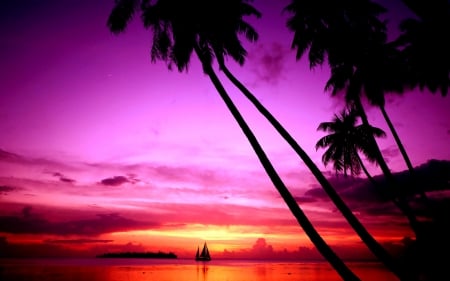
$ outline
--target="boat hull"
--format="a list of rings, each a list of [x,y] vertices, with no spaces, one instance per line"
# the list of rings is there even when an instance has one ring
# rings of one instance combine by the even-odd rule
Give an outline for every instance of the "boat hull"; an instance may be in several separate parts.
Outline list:
[[[204,258],[198,257],[200,258],[195,258],[196,261],[209,261],[212,259],[210,258]]]

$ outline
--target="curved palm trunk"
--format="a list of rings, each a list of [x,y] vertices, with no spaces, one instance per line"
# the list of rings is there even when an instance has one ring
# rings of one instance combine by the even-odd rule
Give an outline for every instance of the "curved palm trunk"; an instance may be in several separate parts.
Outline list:
[[[315,177],[319,182],[327,194],[355,231],[359,235],[361,239],[378,259],[384,263],[386,267],[399,277],[404,276],[403,272],[399,267],[399,266],[389,254],[373,237],[360,222],[341,198],[312,160],[287,131],[278,121],[258,100],[228,69],[222,60],[218,59],[221,69],[229,80],[247,97],[258,110],[271,124],[277,131],[289,144],[311,171]]]
[[[364,173],[371,183],[375,186],[377,186],[378,183],[375,180],[370,174],[367,169],[363,163],[361,158],[360,158],[359,154],[356,154],[359,164],[362,169]]]
[[[209,63],[203,63],[201,51],[198,47],[195,48],[196,53],[202,63],[204,72],[207,74],[214,85],[230,111],[252,146],[265,170],[272,182],[300,225],[318,250],[332,266],[344,280],[360,280],[345,264],[326,243],[316,230],[312,224],[299,206],[296,201],[283,182],[276,171],[251,130],[234,104]]]
[[[414,181],[415,173],[414,169],[407,153],[390,119],[386,111],[384,106],[379,106],[379,107],[386,122],[393,136],[402,155],[407,166],[413,181]],[[419,192],[420,196],[424,203],[428,203],[428,199],[424,191],[423,190],[416,187],[417,191]]]
[[[411,227],[415,233],[417,238],[419,232],[419,224],[416,217],[413,212],[411,208],[406,200],[397,190],[397,185],[394,177],[386,163],[378,146],[374,137],[369,135],[369,140],[376,153],[377,162],[381,169],[387,181],[391,188],[392,198],[393,201],[400,209],[407,218]],[[360,114],[362,122],[365,126],[370,126],[359,96],[354,99],[355,105]]]

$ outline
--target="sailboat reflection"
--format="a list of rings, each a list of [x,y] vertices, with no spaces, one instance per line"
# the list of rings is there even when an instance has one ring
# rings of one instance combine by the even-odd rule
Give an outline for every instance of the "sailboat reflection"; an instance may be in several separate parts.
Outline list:
[[[207,281],[208,269],[208,265],[204,263],[200,264],[197,264],[197,281]]]

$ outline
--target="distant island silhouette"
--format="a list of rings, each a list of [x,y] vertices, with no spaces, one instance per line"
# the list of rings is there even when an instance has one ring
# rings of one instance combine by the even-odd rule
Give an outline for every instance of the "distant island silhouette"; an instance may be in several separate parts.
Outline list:
[[[106,253],[99,255],[95,256],[98,258],[159,258],[176,259],[177,255],[176,254],[172,252],[166,253],[160,251],[158,252],[124,252],[110,253]]]

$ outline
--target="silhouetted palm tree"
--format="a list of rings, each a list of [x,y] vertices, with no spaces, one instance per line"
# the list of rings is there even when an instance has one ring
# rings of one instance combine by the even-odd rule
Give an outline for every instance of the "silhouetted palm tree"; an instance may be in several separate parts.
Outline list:
[[[362,87],[374,86],[373,92],[378,95],[371,95],[374,99],[381,98],[384,102],[384,92],[377,89],[385,89],[383,84],[379,85],[375,77],[371,77],[365,74],[376,72],[380,68],[372,69],[365,66],[373,66],[364,62],[370,58],[367,53],[381,54],[385,51],[389,51],[393,49],[376,49],[377,53],[371,50],[373,43],[377,43],[384,38],[386,29],[385,23],[379,19],[379,15],[387,10],[383,7],[369,0],[351,0],[345,1],[323,0],[292,0],[285,10],[292,14],[287,23],[288,28],[294,32],[292,47],[297,50],[296,60],[301,59],[307,52],[311,68],[323,64],[326,60],[331,68],[332,74],[325,88],[332,88],[335,94],[341,89],[345,89],[347,93],[346,97],[349,104],[355,107],[361,117],[364,126],[371,128],[361,102]],[[374,137],[370,136],[368,140],[370,146],[373,150],[378,163],[391,187],[392,192],[396,192],[396,203],[409,220],[412,228],[417,231],[417,220],[406,200],[399,193],[395,180],[381,153]],[[398,89],[399,84],[387,79],[385,82],[394,89]],[[390,64],[397,67],[397,59]],[[381,64],[387,61],[382,59]],[[379,48],[379,44],[374,47]]]
[[[373,179],[362,162],[359,152],[363,153],[369,161],[374,162],[376,161],[373,151],[368,144],[369,134],[378,137],[385,137],[386,135],[383,130],[371,126],[367,131],[367,127],[362,125],[357,125],[358,116],[353,110],[345,108],[339,114],[335,114],[331,122],[321,122],[317,129],[329,133],[329,134],[319,139],[315,147],[317,151],[320,148],[327,148],[322,157],[322,161],[326,167],[332,161],[334,170],[338,173],[343,172],[346,177],[348,170],[352,176],[357,175],[363,170],[369,180],[373,181]]]
[[[450,46],[450,42],[447,37],[450,32],[450,2],[446,0],[422,1],[403,0],[404,4],[414,13],[416,17],[403,20],[400,25],[402,33],[395,41],[401,47],[401,51],[408,71],[407,84],[410,88],[419,87],[422,91],[425,87],[433,93],[440,91],[443,97],[447,94],[450,84],[450,56],[449,52]]]
[[[385,109],[385,92],[394,92],[401,93],[403,90],[402,78],[404,74],[404,68],[398,52],[394,45],[386,42],[386,33],[383,31],[372,31],[367,36],[360,39],[365,47],[359,51],[354,51],[353,57],[349,56],[347,64],[343,64],[336,67],[332,66],[332,74],[325,88],[332,90],[332,95],[335,95],[344,89],[347,101],[355,105],[359,111],[364,125],[370,127],[370,125],[361,102],[361,96],[364,94],[372,104],[379,107],[408,166],[411,176],[414,176],[414,171],[408,156],[398,135]],[[380,151],[374,137],[369,140],[376,151],[376,158],[379,165],[391,186],[397,205],[407,217],[411,226],[418,236],[419,233],[419,224],[415,215],[409,204],[405,194],[399,190],[398,186]],[[419,193],[424,201],[427,202],[427,198],[423,190],[416,187],[413,181],[410,181],[411,188]]]
[[[219,62],[221,68],[234,85],[238,87],[241,91],[253,104],[258,110],[263,115],[294,150],[313,174],[332,201],[362,240],[374,254],[377,257],[392,271],[400,276],[403,275],[393,259],[385,250],[370,234],[345,203],[336,191],[317,166],[297,142],[279,122],[259,101],[228,69],[223,62]]]
[[[357,99],[364,94],[372,105],[376,106],[380,109],[385,120],[396,142],[411,175],[414,176],[414,169],[406,151],[385,108],[385,92],[398,93],[402,93],[406,75],[405,64],[395,44],[387,43],[387,37],[384,31],[371,32],[370,37],[360,39],[366,42],[365,47],[358,52],[354,52],[352,60],[349,59],[348,63],[332,67],[332,74],[326,85],[327,90],[332,89],[332,96],[345,89],[347,101],[351,101],[356,102],[361,112],[364,110]],[[385,174],[388,169],[383,162],[382,156],[379,156],[380,166]],[[425,192],[418,190],[424,200],[427,200]],[[365,117],[363,116],[364,123],[368,124]]]
[[[180,72],[187,68],[192,53],[195,52],[203,67],[203,71],[209,78],[249,141],[268,175],[300,225],[319,251],[331,264],[344,280],[359,280],[357,276],[349,269],[320,236],[286,187],[269,160],[251,130],[230,98],[214,71],[212,65],[214,53],[230,56],[242,65],[246,54],[237,37],[238,33],[251,30],[247,29],[236,28],[236,22],[246,26],[241,18],[245,15],[260,15],[257,11],[244,0],[226,0],[220,1],[200,0],[196,1],[174,0],[161,0],[154,3],[144,0],[118,0],[108,19],[109,28],[115,33],[123,31],[129,21],[140,5],[144,26],[153,30],[153,38],[151,50],[152,61],[159,60],[166,61],[170,69],[174,64]],[[247,38],[251,40],[256,39],[256,33],[246,32]]]

